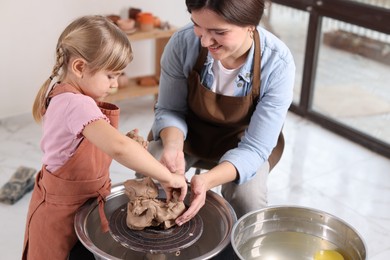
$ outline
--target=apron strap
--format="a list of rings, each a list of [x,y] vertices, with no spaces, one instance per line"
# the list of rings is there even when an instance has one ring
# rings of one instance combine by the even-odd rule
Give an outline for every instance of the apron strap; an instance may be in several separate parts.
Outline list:
[[[106,194],[104,194],[105,192],[101,193],[103,192],[98,191],[99,195],[97,199],[98,203],[98,210],[101,221],[101,228],[103,233],[106,233],[108,230],[109,232],[109,223],[104,210]]]
[[[253,73],[254,71],[252,86],[252,96],[254,97],[254,101],[258,99],[260,94],[261,80],[261,52],[259,36],[257,29],[254,32],[255,51],[254,60],[254,64]],[[258,71],[260,73],[255,73]]]
[[[207,56],[208,52],[207,48],[203,47],[200,47],[200,52],[194,68],[198,73],[200,75],[205,61]]]
[[[284,150],[285,143],[284,136],[282,130],[281,131],[277,140],[277,144],[275,147],[272,151],[268,159],[270,166],[270,171],[274,168],[281,158]],[[282,128],[283,130],[283,127]]]

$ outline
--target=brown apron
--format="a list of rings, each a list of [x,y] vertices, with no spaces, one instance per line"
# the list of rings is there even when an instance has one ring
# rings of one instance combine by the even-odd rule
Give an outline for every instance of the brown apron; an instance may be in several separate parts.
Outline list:
[[[109,176],[109,169],[112,159],[84,138],[72,157],[60,168],[52,173],[48,172],[44,164],[37,176],[28,212],[24,243],[23,259],[59,259],[67,259],[69,252],[78,240],[77,236],[74,230],[74,220],[75,214],[79,207],[85,203],[88,199],[96,197],[99,204],[99,211],[102,222],[102,227],[104,231],[108,231],[108,222],[104,213],[104,199],[110,193],[111,183]],[[101,110],[109,119],[112,125],[117,129],[119,118],[119,108],[114,105],[108,103],[98,102],[98,105]],[[54,96],[65,92],[80,93],[70,85],[60,84],[49,94],[49,99]]]
[[[197,61],[195,67],[191,72],[188,79],[188,93],[187,100],[189,109],[186,119],[188,127],[188,132],[184,147],[184,152],[198,157],[207,161],[218,161],[227,151],[236,147],[244,133],[250,122],[251,117],[256,107],[260,93],[261,54],[259,37],[256,29],[254,37],[255,43],[253,78],[251,93],[241,97],[227,96],[212,92],[208,88],[204,87],[200,81],[200,73],[207,56],[207,49],[202,47]],[[277,145],[273,150],[268,160],[270,164],[270,170],[274,167],[279,160],[282,154],[284,146],[284,139],[281,131],[278,140]]]

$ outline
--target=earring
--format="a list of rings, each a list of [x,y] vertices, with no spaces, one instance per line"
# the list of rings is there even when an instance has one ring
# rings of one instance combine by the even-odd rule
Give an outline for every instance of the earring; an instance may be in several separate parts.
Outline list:
[[[251,40],[252,38],[253,40],[253,34],[254,36],[253,31],[254,30],[250,30],[249,32]]]

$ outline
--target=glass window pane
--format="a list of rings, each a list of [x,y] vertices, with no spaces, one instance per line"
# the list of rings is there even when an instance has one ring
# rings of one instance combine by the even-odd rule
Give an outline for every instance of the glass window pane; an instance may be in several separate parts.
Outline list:
[[[318,60],[312,109],[354,129],[390,144],[390,36],[379,32],[328,18],[324,18],[322,28],[322,36]]]
[[[273,3],[266,7],[266,9],[263,17],[261,23],[266,29],[270,31],[283,41],[289,48],[293,54],[296,65],[296,72],[293,103],[299,104],[301,91],[304,57],[306,45],[307,31],[309,16],[307,12]]]

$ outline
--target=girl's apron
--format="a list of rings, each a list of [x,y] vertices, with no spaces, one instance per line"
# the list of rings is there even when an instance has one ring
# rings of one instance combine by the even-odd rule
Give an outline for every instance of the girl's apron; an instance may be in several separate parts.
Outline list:
[[[255,43],[253,79],[251,93],[242,97],[227,96],[215,93],[204,87],[200,81],[200,73],[207,56],[207,49],[202,47],[197,61],[195,67],[191,72],[188,79],[188,95],[187,99],[189,110],[186,119],[188,127],[188,133],[185,141],[184,148],[185,153],[196,156],[207,161],[218,161],[225,152],[236,147],[249,124],[252,115],[257,105],[260,93],[261,54],[259,36],[256,29],[254,36]],[[268,160],[270,164],[270,170],[274,167],[279,160],[282,154],[284,146],[283,134],[281,132],[278,139],[277,145],[273,150]]]
[[[24,243],[23,259],[67,259],[69,253],[78,239],[74,229],[74,220],[75,214],[79,207],[85,203],[88,199],[96,197],[99,204],[99,211],[103,230],[108,231],[108,222],[104,213],[104,199],[110,193],[111,183],[109,176],[109,169],[112,159],[87,140],[85,137],[72,157],[59,169],[52,173],[48,172],[44,165],[36,177],[36,181],[31,200],[28,213]],[[112,125],[117,129],[119,118],[119,108],[114,105],[98,101],[98,105],[101,110],[109,119]],[[48,100],[54,96],[66,92],[79,93],[76,89],[69,85],[59,84],[50,93]],[[49,241],[47,245],[42,245]]]

